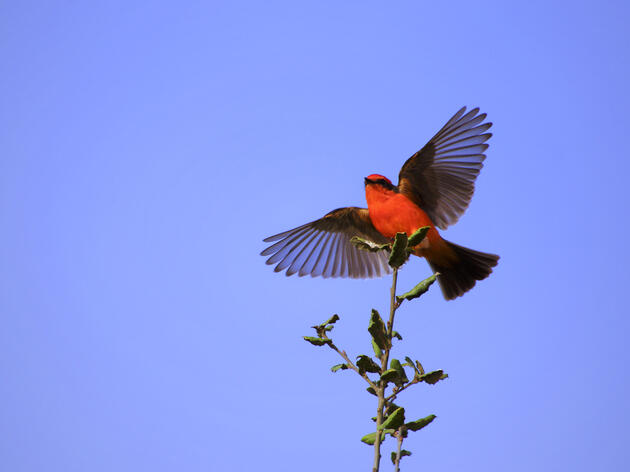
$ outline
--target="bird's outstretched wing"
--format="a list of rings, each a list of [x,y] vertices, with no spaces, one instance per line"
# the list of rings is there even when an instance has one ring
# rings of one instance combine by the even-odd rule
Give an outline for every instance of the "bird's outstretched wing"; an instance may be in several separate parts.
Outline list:
[[[264,239],[265,242],[276,242],[260,253],[268,257],[267,264],[277,264],[274,270],[278,272],[286,269],[286,276],[296,274],[302,276],[310,274],[310,276],[364,278],[379,277],[390,272],[388,264],[389,251],[370,252],[358,249],[349,241],[354,235],[378,244],[390,242],[374,228],[367,209],[352,207],[333,210],[322,218],[285,232]]]
[[[482,167],[488,145],[484,144],[492,135],[486,132],[493,123],[483,123],[487,114],[478,114],[480,109],[476,108],[466,113],[466,107],[462,107],[425,146],[406,161],[399,174],[399,190],[413,201],[425,211],[437,227],[444,229],[457,221],[467,208],[474,191],[474,182]]]

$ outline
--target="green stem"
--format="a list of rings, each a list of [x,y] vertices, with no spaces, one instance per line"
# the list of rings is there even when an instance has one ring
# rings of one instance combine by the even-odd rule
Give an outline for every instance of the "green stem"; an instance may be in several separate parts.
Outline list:
[[[401,457],[401,449],[403,440],[402,429],[403,428],[399,428],[398,431],[398,437],[397,450],[395,460],[395,472],[399,472],[400,469],[399,466],[400,461]]]
[[[383,413],[385,401],[384,398],[384,388],[380,385],[377,390],[378,396],[377,423],[377,428],[374,446],[374,462],[372,472],[379,472],[380,462],[381,456],[380,452],[381,438],[382,433],[379,428],[383,421]]]
[[[384,411],[386,403],[385,395],[386,383],[379,380],[376,392],[378,397],[377,418],[376,424],[377,428],[374,446],[374,459],[373,472],[379,472],[381,455],[380,448],[382,432],[380,428],[383,421]],[[397,307],[396,296],[396,292],[398,269],[394,267],[393,271],[392,286],[390,292],[390,314],[387,326],[387,336],[389,347],[386,347],[381,358],[381,374],[387,370],[392,341],[392,337],[394,318]]]
[[[387,336],[391,342],[392,330],[393,332],[394,317],[396,310],[398,306],[396,299],[396,290],[398,270],[397,268],[393,268],[393,281],[392,286],[390,292],[390,315],[389,320],[387,326]],[[388,358],[390,349],[386,350],[387,362]]]

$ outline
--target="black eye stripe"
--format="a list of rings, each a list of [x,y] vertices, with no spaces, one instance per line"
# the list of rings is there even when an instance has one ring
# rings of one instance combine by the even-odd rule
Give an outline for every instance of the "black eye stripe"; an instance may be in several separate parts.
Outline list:
[[[375,181],[375,183],[379,184],[389,189],[393,189],[394,188],[393,184],[384,179],[379,179]]]

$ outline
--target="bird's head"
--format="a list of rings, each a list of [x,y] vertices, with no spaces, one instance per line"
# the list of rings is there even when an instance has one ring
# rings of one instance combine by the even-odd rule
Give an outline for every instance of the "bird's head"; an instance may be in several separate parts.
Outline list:
[[[381,175],[377,174],[372,174],[364,178],[366,187],[371,186],[377,186],[387,190],[394,191],[395,187],[389,179]]]
[[[365,178],[365,185],[366,199],[369,207],[379,202],[383,202],[394,196],[399,190],[392,184],[390,180],[383,176],[378,174],[372,174]]]

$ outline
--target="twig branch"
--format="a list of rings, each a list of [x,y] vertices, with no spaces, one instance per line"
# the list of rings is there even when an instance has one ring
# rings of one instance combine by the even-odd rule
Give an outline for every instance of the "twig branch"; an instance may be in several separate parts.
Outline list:
[[[385,401],[388,402],[393,401],[397,396],[400,393],[412,385],[419,383],[419,381],[415,379],[400,388],[396,387],[395,390],[389,396],[385,398]]]
[[[378,386],[368,377],[366,373],[361,373],[361,372],[350,359],[347,355],[346,352],[339,349],[331,342],[327,345],[339,354],[346,362],[348,367],[353,370],[362,377],[363,377],[370,386],[376,390]]]

